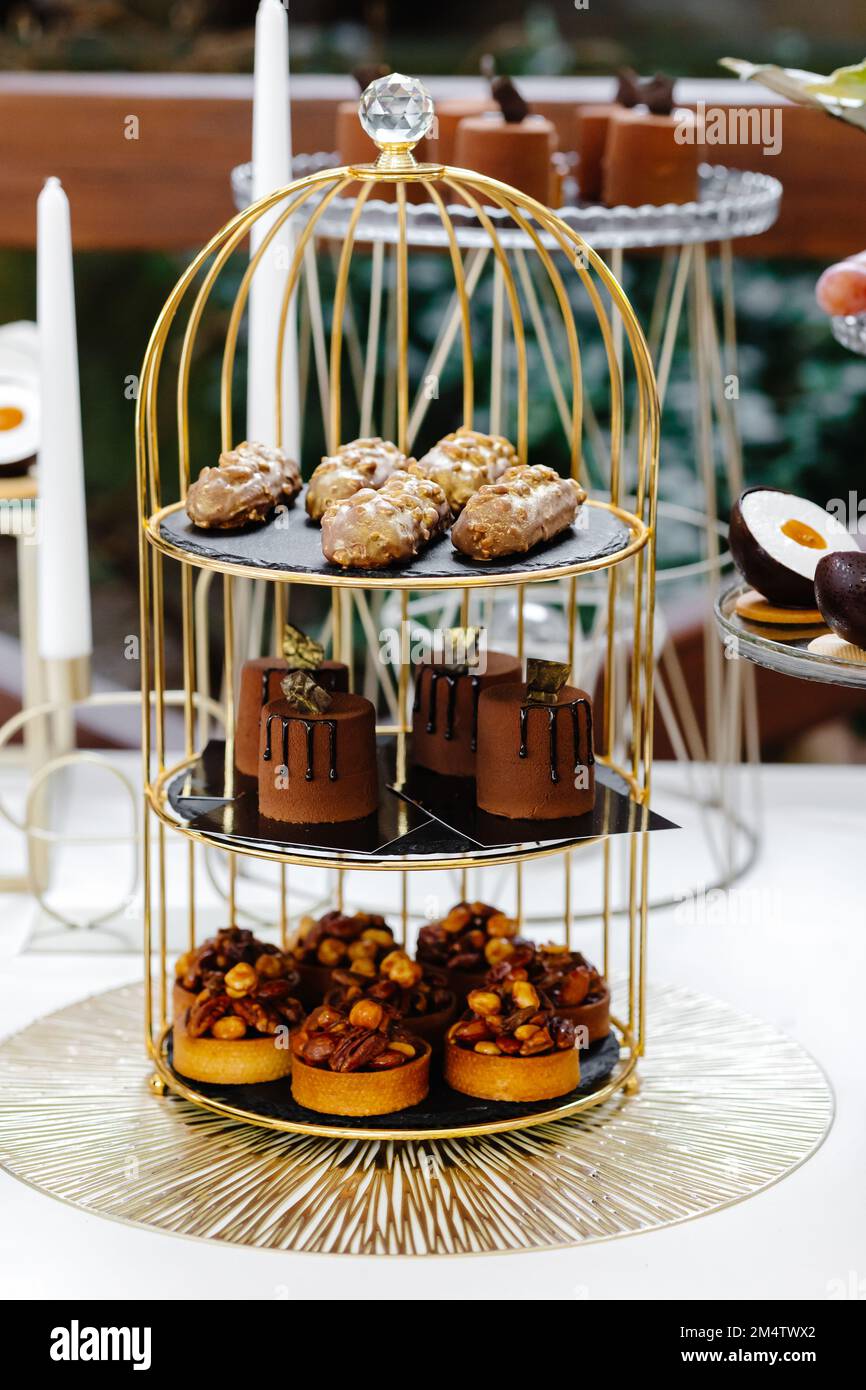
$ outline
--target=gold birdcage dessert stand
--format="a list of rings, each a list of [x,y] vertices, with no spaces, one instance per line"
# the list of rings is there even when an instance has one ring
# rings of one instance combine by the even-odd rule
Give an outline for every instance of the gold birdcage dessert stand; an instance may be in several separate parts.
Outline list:
[[[163,307],[144,358],[137,415],[142,645],[143,722],[145,1027],[156,1092],[169,1090],[216,1114],[274,1130],[347,1138],[435,1140],[525,1127],[588,1109],[637,1084],[635,1069],[645,1043],[645,975],[649,831],[668,825],[649,810],[652,724],[655,511],[658,474],[658,409],[651,358],[629,303],[606,264],[554,213],[512,187],[464,170],[417,163],[411,150],[432,120],[432,104],[421,84],[394,75],[371,86],[362,100],[362,120],[382,151],[376,164],[314,172],[252,205],[226,224],[197,255]],[[229,451],[236,441],[232,395],[239,332],[254,277],[282,228],[310,201],[287,266],[276,332],[274,441],[283,438],[283,347],[299,271],[319,217],[334,197],[359,189],[338,263],[329,345],[329,448],[348,437],[341,390],[344,330],[355,230],[367,197],[382,182],[394,186],[396,198],[397,447],[405,452],[409,412],[411,279],[406,228],[407,186],[419,184],[442,220],[461,312],[462,425],[474,427],[473,311],[466,289],[465,266],[442,191],[469,207],[501,267],[513,345],[515,445],[521,464],[529,460],[532,347],[522,301],[489,206],[497,207],[530,241],[549,279],[569,345],[564,387],[570,399],[568,445],[571,475],[581,478],[584,429],[581,347],[557,258],[579,278],[595,316],[610,376],[608,478],[583,507],[580,524],[525,555],[481,564],[455,555],[444,538],[404,567],[378,571],[341,570],[323,560],[317,533],[297,507],[244,532],[200,531],[184,512],[192,465],[189,386],[199,332],[223,270],[257,222],[267,227],[243,276],[229,313],[220,377],[221,449]],[[606,976],[622,965],[621,1011],[604,1059],[564,1101],[462,1114],[458,1108],[356,1123],[321,1121],[280,1104],[235,1098],[186,1081],[171,1063],[165,837],[178,834],[187,839],[186,917],[189,946],[197,942],[197,855],[202,846],[225,854],[230,922],[243,912],[241,862],[255,860],[276,866],[272,920],[285,944],[292,924],[289,867],[330,872],[336,905],[344,906],[354,872],[397,877],[403,939],[420,915],[416,883],[432,871],[457,871],[467,898],[479,872],[490,866],[514,866],[514,916],[522,920],[526,878],[539,860],[562,875],[561,922],[569,942],[582,853],[594,847],[586,871],[603,875],[600,956]],[[606,654],[597,690],[596,762],[601,791],[590,829],[553,838],[542,822],[487,838],[415,802],[408,792],[411,671],[402,642],[410,592],[455,592],[464,626],[483,620],[484,597],[497,586],[515,591],[515,655],[524,658],[524,594],[530,585],[565,582],[568,586],[569,666],[574,668],[584,591],[607,610]],[[352,666],[352,633],[345,596],[386,589],[399,593],[403,618],[393,677],[397,713],[376,727],[384,766],[380,822],[373,843],[339,825],[326,835],[298,838],[277,828],[265,834],[237,792],[233,742],[238,654],[246,638],[236,627],[235,585],[240,579],[263,587],[275,634],[284,628],[291,587],[306,586],[331,594],[327,627],[333,656]],[[209,739],[208,723],[197,716],[197,652],[208,611],[193,600],[196,571],[222,578],[224,743]],[[183,662],[184,752],[178,760],[168,755],[165,732],[167,594],[178,581]],[[182,305],[187,311],[176,357],[176,457],[168,467],[160,440],[159,400]],[[628,902],[620,961],[612,933],[610,836],[628,834]],[[637,422],[628,458],[625,421],[629,401]]]

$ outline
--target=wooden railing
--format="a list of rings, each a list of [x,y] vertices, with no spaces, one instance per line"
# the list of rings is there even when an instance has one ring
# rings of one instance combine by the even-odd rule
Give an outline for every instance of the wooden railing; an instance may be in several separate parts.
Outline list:
[[[227,175],[232,166],[249,157],[252,83],[248,77],[200,75],[97,75],[21,73],[0,75],[0,246],[32,246],[35,234],[35,198],[45,176],[60,175],[72,199],[75,245],[81,249],[187,249],[202,243],[233,212]],[[782,106],[782,148],[772,157],[750,143],[707,147],[709,161],[769,172],[781,178],[785,191],[781,216],[773,230],[738,245],[738,254],[763,257],[800,256],[829,261],[866,246],[866,136],[821,114],[782,103],[757,86],[722,80],[680,83],[679,96],[685,105],[702,100],[711,106]],[[299,151],[330,150],[334,145],[334,112],[337,101],[354,95],[351,79],[304,74],[294,80],[292,110],[294,148]],[[521,83],[531,104],[557,122],[563,149],[573,146],[573,112],[579,102],[607,99],[612,89],[608,79],[534,78]],[[430,79],[434,98],[480,88],[474,80]]]

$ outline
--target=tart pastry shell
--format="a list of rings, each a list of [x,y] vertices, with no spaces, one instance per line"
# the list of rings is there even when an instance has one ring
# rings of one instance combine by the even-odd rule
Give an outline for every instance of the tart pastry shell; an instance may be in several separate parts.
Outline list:
[[[278,1047],[274,1036],[253,1037],[236,1040],[223,1040],[211,1037],[190,1038],[181,1018],[173,1026],[173,1065],[175,1070],[185,1077],[202,1082],[233,1085],[252,1084],[277,1080],[288,1075],[292,1069],[292,1059],[290,1046]]]
[[[568,1093],[578,1087],[580,1076],[578,1048],[556,1051],[533,1057],[491,1056],[464,1049],[446,1038],[444,1079],[453,1089],[465,1094],[488,1100],[510,1102],[552,1099]]]
[[[336,1072],[311,1066],[295,1056],[292,1070],[292,1095],[299,1104],[319,1113],[360,1117],[392,1113],[418,1104],[428,1095],[431,1047],[424,1041],[422,1054],[410,1062],[389,1070],[376,1071]]]
[[[588,1034],[587,1043],[591,1044],[607,1036],[610,1031],[610,991],[606,988],[599,998],[591,1002],[568,1006],[555,1005],[555,1015],[571,1020],[578,1027],[586,1027]]]

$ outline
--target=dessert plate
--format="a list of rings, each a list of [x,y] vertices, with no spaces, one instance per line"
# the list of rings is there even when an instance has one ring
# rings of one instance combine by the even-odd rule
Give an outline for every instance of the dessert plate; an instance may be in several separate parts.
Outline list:
[[[525,576],[568,574],[595,562],[607,563],[643,538],[606,506],[589,504],[580,511],[579,523],[525,554],[485,563],[471,560],[454,550],[448,536],[441,537],[419,554],[408,567],[379,570],[344,569],[327,562],[322,553],[320,527],[308,519],[301,503],[265,523],[228,531],[207,531],[194,526],[180,505],[165,509],[151,520],[151,532],[173,552],[197,558],[218,568],[277,571],[305,582],[332,585],[344,583],[417,588],[470,587],[478,584],[513,583]]]
[[[168,782],[167,802],[185,829],[211,843],[243,850],[293,856],[324,863],[336,860],[374,867],[413,862],[435,865],[527,856],[614,834],[677,828],[672,822],[631,800],[624,781],[604,766],[596,767],[598,793],[592,814],[555,821],[514,821],[480,812],[476,807],[472,780],[453,779],[413,770],[404,784],[397,777],[397,740],[393,735],[378,736],[379,807],[376,814],[362,820],[322,825],[296,825],[259,816],[256,781],[237,774],[229,796],[225,782],[225,743],[212,739],[199,760]]]
[[[439,1073],[440,1063],[434,1059],[429,1096],[419,1105],[387,1115],[370,1117],[330,1116],[304,1108],[293,1099],[290,1078],[257,1085],[225,1086],[189,1081],[172,1066],[171,1034],[166,1037],[164,1063],[174,1080],[206,1105],[239,1118],[297,1132],[325,1135],[342,1134],[370,1138],[447,1138],[525,1127],[558,1118],[576,1109],[606,1082],[620,1063],[620,1043],[614,1031],[580,1053],[581,1083],[573,1091],[554,1100],[514,1103],[494,1102],[464,1095],[447,1086]]]
[[[828,656],[808,649],[816,629],[804,630],[804,635],[796,638],[787,634],[774,635],[768,627],[750,622],[736,612],[737,601],[749,586],[740,583],[725,591],[716,602],[715,609],[717,625],[727,648],[734,654],[745,658],[762,667],[786,675],[818,682],[862,689],[866,687],[866,663]]]

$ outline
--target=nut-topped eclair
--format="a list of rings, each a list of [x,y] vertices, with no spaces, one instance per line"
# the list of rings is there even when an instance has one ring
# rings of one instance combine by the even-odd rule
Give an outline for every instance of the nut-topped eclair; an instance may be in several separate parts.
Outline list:
[[[378,569],[406,563],[428,544],[444,532],[450,522],[451,512],[445,493],[438,484],[418,474],[416,466],[412,465],[409,471],[397,471],[378,491],[366,487],[345,500],[329,503],[322,519],[322,547],[326,560],[345,568]]]
[[[498,481],[483,486],[469,498],[451,531],[452,542],[458,551],[476,560],[485,561],[528,551],[541,542],[551,539],[571,525],[587,495],[575,480],[561,478],[554,470],[543,465],[526,465],[508,469]]]
[[[486,484],[496,481],[506,470],[519,464],[518,456],[512,444],[504,437],[485,434],[475,430],[463,427],[443,438],[418,461],[418,467],[426,476],[440,485],[446,495],[453,514],[458,515],[473,494]]]
[[[412,461],[400,451],[396,444],[378,437],[364,437],[339,446],[335,454],[323,457],[311,476],[306,490],[305,505],[308,515],[315,521],[320,521],[329,503],[346,499],[363,488],[379,489],[397,469],[405,469]]]
[[[237,445],[235,449],[221,453],[217,467],[204,467],[196,481],[189,486],[185,504],[187,515],[196,526],[205,529],[235,529],[251,523],[266,521],[278,504],[292,505],[302,486],[298,465],[277,447],[246,441]]]

